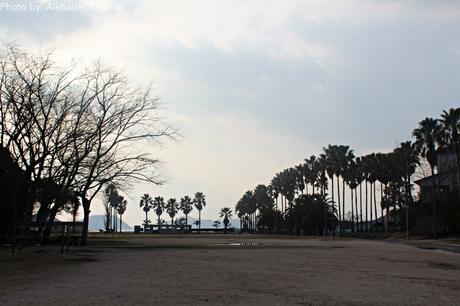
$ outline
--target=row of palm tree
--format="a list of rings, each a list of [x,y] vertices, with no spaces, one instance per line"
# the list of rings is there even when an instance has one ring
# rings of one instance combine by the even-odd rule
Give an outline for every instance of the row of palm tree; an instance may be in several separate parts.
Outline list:
[[[104,220],[106,232],[122,232],[122,217],[126,210],[127,206],[127,200],[123,196],[119,194],[117,187],[113,184],[108,184],[104,191],[104,195],[103,202],[105,210],[105,220]],[[119,222],[119,226],[118,227],[117,218]]]
[[[161,227],[161,216],[165,211],[171,219],[171,225],[174,225],[174,219],[180,210],[185,216],[185,225],[188,225],[188,216],[192,211],[194,207],[198,210],[199,215],[198,224],[200,230],[201,228],[201,212],[206,205],[206,199],[205,195],[201,192],[196,192],[193,199],[189,196],[185,196],[181,198],[179,202],[174,198],[171,198],[165,202],[164,198],[160,196],[153,198],[147,193],[141,196],[140,203],[140,207],[144,210],[145,214],[144,226],[148,226],[151,222],[148,217],[149,210],[154,210],[157,217],[157,224]]]
[[[299,199],[313,203],[319,199],[311,197],[306,200],[306,195],[314,196],[319,195],[323,197],[321,201],[326,215],[326,211],[333,213],[335,217],[324,219],[333,223],[331,229],[333,236],[337,229],[341,235],[345,230],[363,232],[380,230],[384,231],[397,230],[397,226],[408,225],[409,207],[414,206],[413,187],[413,176],[422,158],[428,160],[433,178],[433,190],[435,194],[432,198],[433,233],[436,233],[436,184],[435,179],[437,154],[441,149],[455,154],[457,161],[457,182],[460,181],[460,141],[459,137],[460,121],[460,107],[443,112],[440,119],[424,118],[413,132],[414,142],[406,141],[389,153],[373,153],[361,156],[355,156],[354,151],[347,145],[327,145],[319,156],[312,155],[300,164],[275,174],[269,185],[259,185],[253,190],[246,191],[235,207],[241,222],[241,227],[252,231],[261,230],[294,231],[293,220],[297,219],[293,215],[300,204]],[[323,234],[327,234],[328,230],[327,222],[323,222]],[[407,219],[402,221],[402,211]]]

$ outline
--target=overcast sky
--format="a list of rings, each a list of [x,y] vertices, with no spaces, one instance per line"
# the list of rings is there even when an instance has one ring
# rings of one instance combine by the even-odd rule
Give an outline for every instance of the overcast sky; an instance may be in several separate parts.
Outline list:
[[[165,162],[163,171],[168,183],[162,187],[139,185],[127,192],[129,204],[124,220],[131,224],[140,224],[143,214],[137,203],[142,193],[179,198],[201,190],[207,195],[208,205],[203,212],[204,217],[216,219],[219,208],[227,206],[233,207],[244,191],[260,183],[269,183],[274,173],[299,163],[307,156],[320,153],[322,147],[328,144],[350,144],[357,154],[390,150],[397,144],[410,138],[411,130],[426,116],[439,116],[442,110],[460,106],[460,1],[349,1],[345,0],[329,1],[249,1],[190,1],[0,1],[0,40],[7,42],[13,41],[27,48],[55,48],[58,57],[89,60],[100,58],[124,70],[135,84],[146,84],[153,81],[158,95],[165,101],[164,115],[179,126],[183,137],[179,143],[166,143],[163,148],[152,147],[151,151]],[[97,202],[91,212],[102,213],[102,206]]]

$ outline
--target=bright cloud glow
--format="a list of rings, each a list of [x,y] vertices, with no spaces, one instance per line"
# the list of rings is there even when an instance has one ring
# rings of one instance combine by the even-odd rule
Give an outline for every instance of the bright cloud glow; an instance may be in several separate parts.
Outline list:
[[[14,41],[30,49],[53,48],[60,59],[78,58],[88,63],[98,58],[124,70],[133,82],[144,85],[153,81],[158,93],[166,103],[165,116],[179,123],[184,138],[178,143],[171,143],[161,148],[152,148],[164,161],[168,184],[161,188],[139,185],[127,193],[131,201],[125,220],[132,224],[139,223],[142,213],[137,204],[140,195],[145,192],[166,197],[178,197],[200,191],[208,195],[209,206],[204,211],[204,217],[216,218],[218,209],[224,205],[233,206],[243,192],[259,183],[268,183],[274,173],[296,164],[311,154],[318,154],[327,143],[350,144],[359,154],[375,150],[388,150],[410,137],[411,130],[423,116],[437,116],[442,109],[458,105],[460,96],[460,4],[455,1],[289,1],[114,1],[84,1],[62,2],[81,5],[87,9],[80,11],[49,10],[36,13],[0,9],[0,40]],[[96,204],[92,213],[101,213],[103,209]],[[54,1],[42,1],[34,3],[44,6]]]

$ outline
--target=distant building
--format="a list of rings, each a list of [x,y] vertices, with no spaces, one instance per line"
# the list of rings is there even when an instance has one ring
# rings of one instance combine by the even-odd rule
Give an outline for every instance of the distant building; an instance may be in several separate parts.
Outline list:
[[[442,192],[447,192],[451,190],[455,189],[458,184],[457,179],[456,157],[453,153],[446,151],[442,151],[438,153],[438,154],[436,167],[437,171],[435,175],[426,177],[415,181],[416,184],[420,186],[420,198],[421,202],[427,202],[431,201],[431,197],[433,193],[432,187],[433,185],[433,178],[438,189]]]

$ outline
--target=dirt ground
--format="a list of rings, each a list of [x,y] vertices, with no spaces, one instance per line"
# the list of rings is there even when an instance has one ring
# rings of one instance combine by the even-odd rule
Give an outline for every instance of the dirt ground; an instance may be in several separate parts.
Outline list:
[[[344,240],[244,235],[193,235],[183,236],[144,236],[126,235],[108,238],[93,236],[88,247],[73,247],[68,254],[60,255],[58,247],[28,248],[14,255],[6,248],[0,249],[0,304],[11,305],[227,305],[452,305],[460,305],[460,254],[413,245],[365,240]]]

